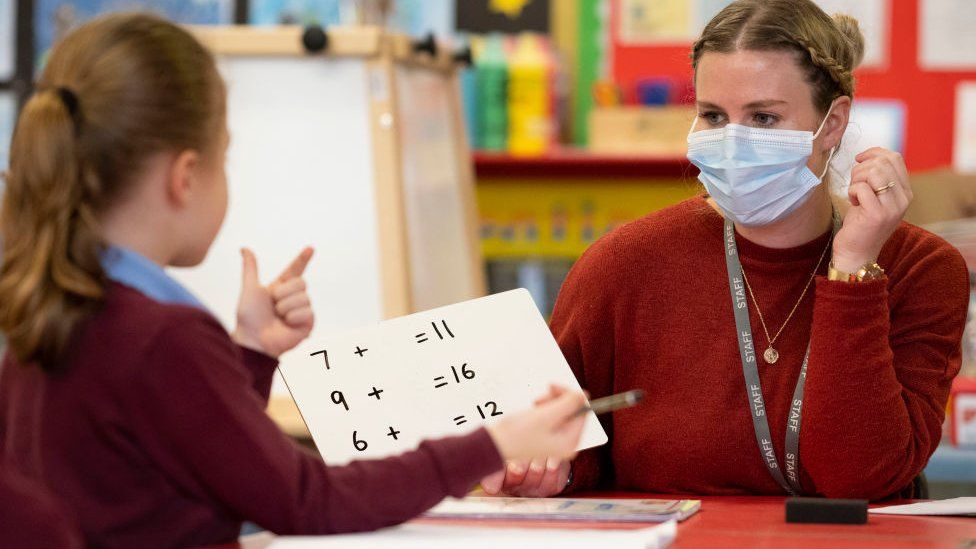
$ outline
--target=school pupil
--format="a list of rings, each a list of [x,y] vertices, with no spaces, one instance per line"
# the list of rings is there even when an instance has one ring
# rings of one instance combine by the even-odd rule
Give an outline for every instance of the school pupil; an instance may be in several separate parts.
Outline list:
[[[225,116],[225,90],[212,57],[187,31],[154,16],[125,14],[100,18],[75,30],[54,49],[33,96],[22,111],[12,143],[11,166],[0,221],[5,246],[0,281],[0,326],[10,342],[0,378],[0,458],[59,497],[91,547],[185,547],[235,541],[244,520],[281,534],[319,534],[373,529],[411,519],[448,495],[462,496],[482,477],[502,468],[503,460],[572,457],[582,429],[583,418],[567,419],[583,402],[583,395],[554,388],[538,407],[467,435],[423,442],[417,450],[391,458],[330,467],[289,440],[264,413],[277,356],[308,336],[314,320],[302,274],[313,253],[306,249],[267,287],[260,283],[255,255],[243,250],[243,280],[236,331],[230,336],[193,296],[165,274],[164,266],[192,266],[203,260],[222,223],[228,200],[223,161],[229,140]]]

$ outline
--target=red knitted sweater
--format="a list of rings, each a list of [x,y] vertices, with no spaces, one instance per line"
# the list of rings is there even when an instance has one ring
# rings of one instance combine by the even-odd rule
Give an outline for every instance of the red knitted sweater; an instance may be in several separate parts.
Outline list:
[[[699,196],[620,228],[594,244],[573,268],[561,291],[552,320],[552,330],[575,373],[593,398],[638,387],[647,392],[643,406],[614,413],[605,425],[612,438],[607,446],[582,453],[574,462],[572,491],[602,486],[662,493],[721,494],[783,494],[766,468],[756,442],[738,348],[723,251],[723,219]],[[960,254],[943,240],[913,225],[902,224],[886,244],[878,260],[888,275],[883,280],[853,284],[826,280],[826,260],[815,282],[775,345],[782,356],[774,366],[757,360],[776,455],[782,467],[788,412],[807,342],[812,343],[800,434],[800,478],[806,492],[833,497],[883,498],[905,488],[922,469],[939,442],[950,382],[960,368],[960,346],[969,296],[968,272]],[[778,329],[801,293],[830,236],[828,232],[812,242],[790,249],[770,249],[736,236],[742,262],[771,333]],[[753,301],[748,305],[758,354],[767,346]]]

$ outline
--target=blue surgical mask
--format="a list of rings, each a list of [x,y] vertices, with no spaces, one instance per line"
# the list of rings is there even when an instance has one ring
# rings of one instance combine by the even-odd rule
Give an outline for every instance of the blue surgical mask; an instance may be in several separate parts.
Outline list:
[[[813,143],[822,130],[826,117],[816,132],[792,130],[756,128],[729,123],[725,127],[694,132],[697,116],[688,135],[688,159],[700,169],[699,179],[725,215],[743,226],[763,226],[785,218],[804,202],[821,182],[828,168],[819,177],[806,166],[813,149]],[[833,148],[827,161],[828,167],[834,152]]]

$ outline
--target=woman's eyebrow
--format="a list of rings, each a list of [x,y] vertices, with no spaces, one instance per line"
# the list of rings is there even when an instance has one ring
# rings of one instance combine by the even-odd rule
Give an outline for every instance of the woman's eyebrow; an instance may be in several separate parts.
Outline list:
[[[782,100],[770,99],[760,100],[751,102],[744,106],[746,109],[761,108],[769,107],[774,105],[787,104],[787,102]]]

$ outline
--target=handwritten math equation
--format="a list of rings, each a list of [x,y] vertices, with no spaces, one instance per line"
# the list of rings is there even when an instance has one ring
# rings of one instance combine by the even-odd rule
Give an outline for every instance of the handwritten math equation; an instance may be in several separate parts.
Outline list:
[[[439,368],[438,375],[431,377],[431,390],[441,392],[458,386],[476,383],[479,378],[478,373],[473,366],[465,362],[460,364],[449,364]],[[386,389],[372,384],[370,391],[360,394],[350,394],[340,389],[332,390],[329,396],[331,403],[344,412],[351,412],[350,395],[357,401],[356,407],[372,405],[383,400]],[[504,415],[497,401],[490,400],[483,402],[476,402],[469,408],[456,412],[466,412],[444,420],[451,421],[456,427],[468,423],[469,419],[479,417],[483,420]],[[449,341],[457,337],[446,320],[430,321],[429,327],[423,326],[425,331],[414,334],[413,339],[417,345],[431,344]],[[366,437],[385,436],[397,442],[403,433],[397,426],[387,425],[386,433],[374,432],[362,435],[359,430],[352,430],[351,443],[357,451],[362,452],[368,449],[369,443]],[[347,351],[352,361],[367,358],[370,348],[361,345],[357,345]],[[310,357],[321,357],[322,363],[327,371],[331,371],[333,367],[330,361],[330,354],[327,348],[310,353]]]

